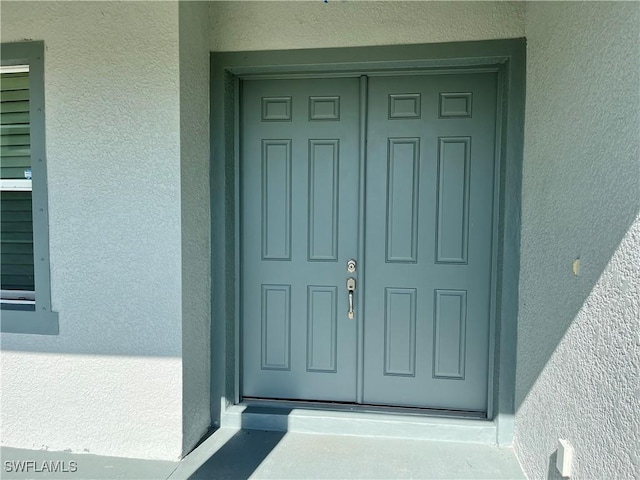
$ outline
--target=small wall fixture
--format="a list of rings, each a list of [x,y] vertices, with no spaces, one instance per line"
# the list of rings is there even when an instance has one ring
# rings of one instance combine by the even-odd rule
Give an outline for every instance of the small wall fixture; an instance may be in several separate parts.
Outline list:
[[[574,277],[579,275],[579,268],[580,258],[576,258],[573,262],[573,266],[572,269]]]
[[[559,439],[557,450],[556,467],[563,477],[571,477],[571,471],[573,452],[573,448],[567,440]]]

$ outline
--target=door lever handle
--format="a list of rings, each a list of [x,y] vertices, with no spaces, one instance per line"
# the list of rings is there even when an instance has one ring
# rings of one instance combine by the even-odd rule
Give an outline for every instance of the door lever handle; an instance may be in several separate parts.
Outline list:
[[[348,317],[350,319],[354,319],[355,317],[353,305],[353,300],[354,292],[356,287],[356,283],[355,279],[351,277],[347,279],[348,300],[349,304]]]

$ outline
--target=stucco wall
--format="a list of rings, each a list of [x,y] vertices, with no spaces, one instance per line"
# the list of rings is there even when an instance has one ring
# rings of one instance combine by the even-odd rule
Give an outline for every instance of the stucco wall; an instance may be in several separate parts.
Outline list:
[[[179,3],[180,105],[180,124],[182,220],[182,302],[183,324],[183,409],[184,413],[183,446],[186,454],[205,433],[210,424],[210,340],[211,296],[210,273],[211,269],[209,155],[209,31],[209,3],[188,1]]]
[[[205,50],[247,50],[416,43],[520,37],[525,34],[524,3],[454,2],[215,2],[205,5],[179,6],[173,2],[123,3],[1,2],[1,40],[44,39],[53,308],[60,313],[60,336],[2,335],[2,444],[25,448],[44,448],[152,458],[175,458],[195,442],[208,420],[208,329],[209,249],[207,145],[207,103]],[[632,448],[638,441],[638,398],[632,382],[638,372],[639,250],[638,203],[638,24],[638,4],[547,4],[527,6],[526,33],[529,39],[517,391],[516,450],[531,479],[556,474],[549,464],[558,437],[568,438],[577,450],[577,478],[631,477],[639,461]],[[581,275],[572,277],[571,261],[580,256]],[[211,38],[203,34],[207,20]]]
[[[310,48],[443,42],[505,38],[516,38],[524,36],[524,2],[439,2],[433,1],[415,2],[395,1],[373,2],[313,1],[251,1],[211,2],[212,31],[211,38],[211,51],[231,51]]]
[[[640,147],[640,58],[639,53],[640,5],[636,3],[549,3],[527,4],[528,71],[525,140],[517,378],[516,452],[529,478],[558,478],[554,453],[558,437],[566,439],[575,447],[574,479],[639,478],[640,413],[638,332],[640,328]],[[576,278],[572,273],[572,261],[580,257],[580,273]]]
[[[32,39],[45,41],[46,140],[48,163],[52,308],[59,313],[60,334],[56,336],[2,334],[2,443],[13,447],[88,452],[100,454],[169,459],[178,457],[182,451],[181,234],[179,66],[178,61],[178,4],[171,2],[114,3],[110,2],[1,2],[1,42]]]

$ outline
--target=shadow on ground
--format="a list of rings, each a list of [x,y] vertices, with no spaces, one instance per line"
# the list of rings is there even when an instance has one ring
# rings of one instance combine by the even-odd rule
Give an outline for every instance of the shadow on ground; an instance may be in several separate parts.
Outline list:
[[[205,462],[190,478],[190,480],[221,480],[225,479],[242,480],[248,479],[280,441],[286,432],[279,432],[252,430],[240,430]]]

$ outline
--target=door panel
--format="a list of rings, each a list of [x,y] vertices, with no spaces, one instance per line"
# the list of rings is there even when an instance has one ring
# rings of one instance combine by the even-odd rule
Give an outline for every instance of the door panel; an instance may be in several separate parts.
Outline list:
[[[360,146],[359,79],[244,80],[241,102],[241,172],[242,396],[356,403],[359,370],[364,404],[409,406],[484,412],[487,407],[495,151],[496,75],[492,73],[372,77],[368,81],[367,145]],[[366,277],[357,284],[356,296],[363,300],[363,312],[357,312],[364,330],[358,331],[356,320],[348,320],[347,276],[346,263],[351,257],[365,264]],[[359,148],[366,148],[366,205],[359,205]],[[359,215],[364,215],[365,252],[357,252]],[[364,352],[357,352],[358,339],[364,346]]]
[[[486,411],[487,389],[491,269],[496,83],[495,73],[482,74],[376,77],[369,79],[366,218],[364,344],[364,403],[414,406],[477,411]]]
[[[242,396],[273,398],[354,402],[356,397],[356,321],[347,319],[346,262],[357,255],[359,161],[359,81],[355,79],[253,80],[243,82],[241,159],[242,313]]]

